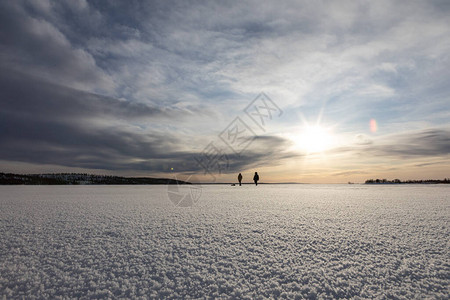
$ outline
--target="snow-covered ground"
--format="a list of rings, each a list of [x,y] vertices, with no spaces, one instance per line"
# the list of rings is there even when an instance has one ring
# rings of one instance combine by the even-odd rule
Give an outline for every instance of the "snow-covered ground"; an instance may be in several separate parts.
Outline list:
[[[349,185],[268,185],[233,187],[226,185],[209,185],[203,187],[200,201],[193,207],[175,207],[169,199],[167,186],[0,186],[0,298],[15,298],[116,298],[182,298],[216,297],[253,298],[277,297],[290,298],[427,298],[448,299],[450,295],[450,255],[449,251],[450,185],[403,185],[381,186]]]

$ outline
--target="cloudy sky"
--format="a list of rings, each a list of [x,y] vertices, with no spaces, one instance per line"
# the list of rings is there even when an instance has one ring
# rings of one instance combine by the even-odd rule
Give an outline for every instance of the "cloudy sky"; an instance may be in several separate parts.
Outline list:
[[[69,0],[65,1],[25,1],[7,0],[0,3],[0,172],[32,173],[43,172],[83,172],[132,176],[147,176],[187,178],[192,175],[200,181],[226,182],[235,179],[237,173],[242,172],[246,182],[257,170],[263,182],[362,182],[367,178],[412,179],[450,177],[450,1],[104,1]]]

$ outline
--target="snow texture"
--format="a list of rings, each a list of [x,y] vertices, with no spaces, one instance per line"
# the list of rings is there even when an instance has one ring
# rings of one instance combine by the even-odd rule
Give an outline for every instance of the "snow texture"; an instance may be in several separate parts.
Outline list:
[[[194,207],[175,207],[167,197],[167,186],[0,186],[0,295],[3,299],[26,298],[143,298],[264,298],[313,299],[318,298],[449,299],[450,273],[449,236],[450,186],[437,185],[379,186],[349,185],[248,185],[240,187],[209,185],[203,187],[202,197]]]

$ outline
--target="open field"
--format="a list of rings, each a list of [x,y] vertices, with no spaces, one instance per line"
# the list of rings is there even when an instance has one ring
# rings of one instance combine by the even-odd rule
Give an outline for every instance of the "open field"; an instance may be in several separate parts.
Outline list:
[[[363,185],[269,185],[233,187],[222,185],[202,186],[201,197],[195,207],[175,207],[169,199],[167,186],[0,186],[0,298],[79,298],[128,297],[138,298],[183,297],[257,298],[262,297],[305,298],[439,298],[450,298],[450,223],[450,185],[371,186]],[[192,187],[184,186],[182,192]]]

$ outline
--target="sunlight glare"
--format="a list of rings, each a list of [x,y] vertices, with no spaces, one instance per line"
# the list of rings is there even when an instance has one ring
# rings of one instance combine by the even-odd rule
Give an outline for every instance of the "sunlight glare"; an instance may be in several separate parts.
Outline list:
[[[296,142],[298,148],[305,150],[308,153],[313,153],[322,152],[330,148],[334,142],[334,138],[330,130],[320,126],[316,125],[317,126],[306,126],[299,136]]]

